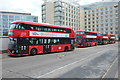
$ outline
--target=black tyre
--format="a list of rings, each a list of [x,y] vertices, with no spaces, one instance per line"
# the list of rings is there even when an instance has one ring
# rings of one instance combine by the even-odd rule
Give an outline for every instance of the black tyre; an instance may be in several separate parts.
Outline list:
[[[37,50],[36,49],[32,49],[30,53],[32,54],[30,55],[36,55],[37,54]]]

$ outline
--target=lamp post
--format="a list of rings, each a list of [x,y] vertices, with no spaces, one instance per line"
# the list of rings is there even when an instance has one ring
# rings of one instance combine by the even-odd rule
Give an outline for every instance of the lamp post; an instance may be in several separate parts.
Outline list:
[[[118,5],[113,6],[116,8],[118,8],[118,34],[117,38],[119,39],[116,40],[120,41],[120,14],[119,16],[120,12],[120,2],[119,0]]]
[[[120,12],[120,1],[117,3],[119,4],[114,6],[115,8],[118,7],[118,41],[120,41],[120,14],[119,16]]]

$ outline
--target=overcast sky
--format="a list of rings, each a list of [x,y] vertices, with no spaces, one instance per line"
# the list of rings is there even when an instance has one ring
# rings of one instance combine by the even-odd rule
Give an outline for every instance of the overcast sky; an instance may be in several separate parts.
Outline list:
[[[39,16],[39,22],[41,22],[41,4],[43,4],[43,1],[41,0],[0,0],[0,11],[7,11],[22,12],[31,13],[32,15]],[[103,0],[78,0],[81,6],[82,5],[88,4],[101,1]]]

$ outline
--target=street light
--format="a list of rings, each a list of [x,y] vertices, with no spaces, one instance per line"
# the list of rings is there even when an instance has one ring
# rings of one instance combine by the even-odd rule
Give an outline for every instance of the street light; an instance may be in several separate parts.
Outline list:
[[[120,2],[119,0],[118,5],[114,5],[115,8],[119,7],[118,8],[118,35],[117,38],[118,36],[118,41],[120,41],[120,22],[119,24],[120,20],[120,14],[119,16],[120,12]]]

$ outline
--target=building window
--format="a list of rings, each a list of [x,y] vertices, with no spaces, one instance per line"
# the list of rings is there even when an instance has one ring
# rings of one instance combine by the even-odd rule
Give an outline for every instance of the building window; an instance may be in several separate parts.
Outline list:
[[[108,28],[106,28],[106,31],[108,31]]]
[[[110,15],[110,19],[111,18],[114,16]]]
[[[116,22],[116,26],[118,26],[118,22]]]
[[[112,9],[112,7],[109,8]]]
[[[99,25],[95,25],[98,27],[99,27]]]
[[[4,19],[8,18],[8,15],[2,15],[3,20]]]
[[[110,22],[112,23],[113,21],[111,18]]]
[[[107,14],[108,14],[108,12],[104,12]]]
[[[108,34],[108,32],[105,33]]]
[[[112,11],[109,12],[112,13]]]
[[[108,26],[108,24],[105,25]]]
[[[97,17],[99,14],[100,13],[96,13]]]
[[[90,22],[87,23],[90,24]]]
[[[96,31],[99,31],[99,29],[96,29]]]
[[[96,19],[99,19],[97,16]]]
[[[96,9],[96,11],[99,11],[99,9]]]
[[[117,30],[118,30],[118,27],[114,28]]]
[[[101,12],[101,15],[103,15],[103,12]]]
[[[106,24],[108,21],[109,20],[106,20]]]
[[[108,18],[108,16],[104,16],[107,18]]]
[[[103,23],[103,20],[101,20],[101,23]]]
[[[112,22],[110,25],[111,26],[113,26]]]
[[[103,19],[103,16],[101,16],[101,19]]]
[[[118,13],[118,10],[115,10],[115,13]]]
[[[87,12],[90,13],[90,10]]]
[[[113,30],[113,28],[110,28],[110,30]]]
[[[100,10],[103,11],[103,8]]]
[[[90,24],[88,27],[91,28]]]
[[[101,27],[103,27],[103,24],[101,24]]]
[[[91,29],[88,29],[88,31],[91,31]]]
[[[108,10],[108,8],[105,8],[105,10]]]
[[[101,31],[103,31],[103,28],[101,28]]]
[[[90,17],[90,14],[87,16]]]

